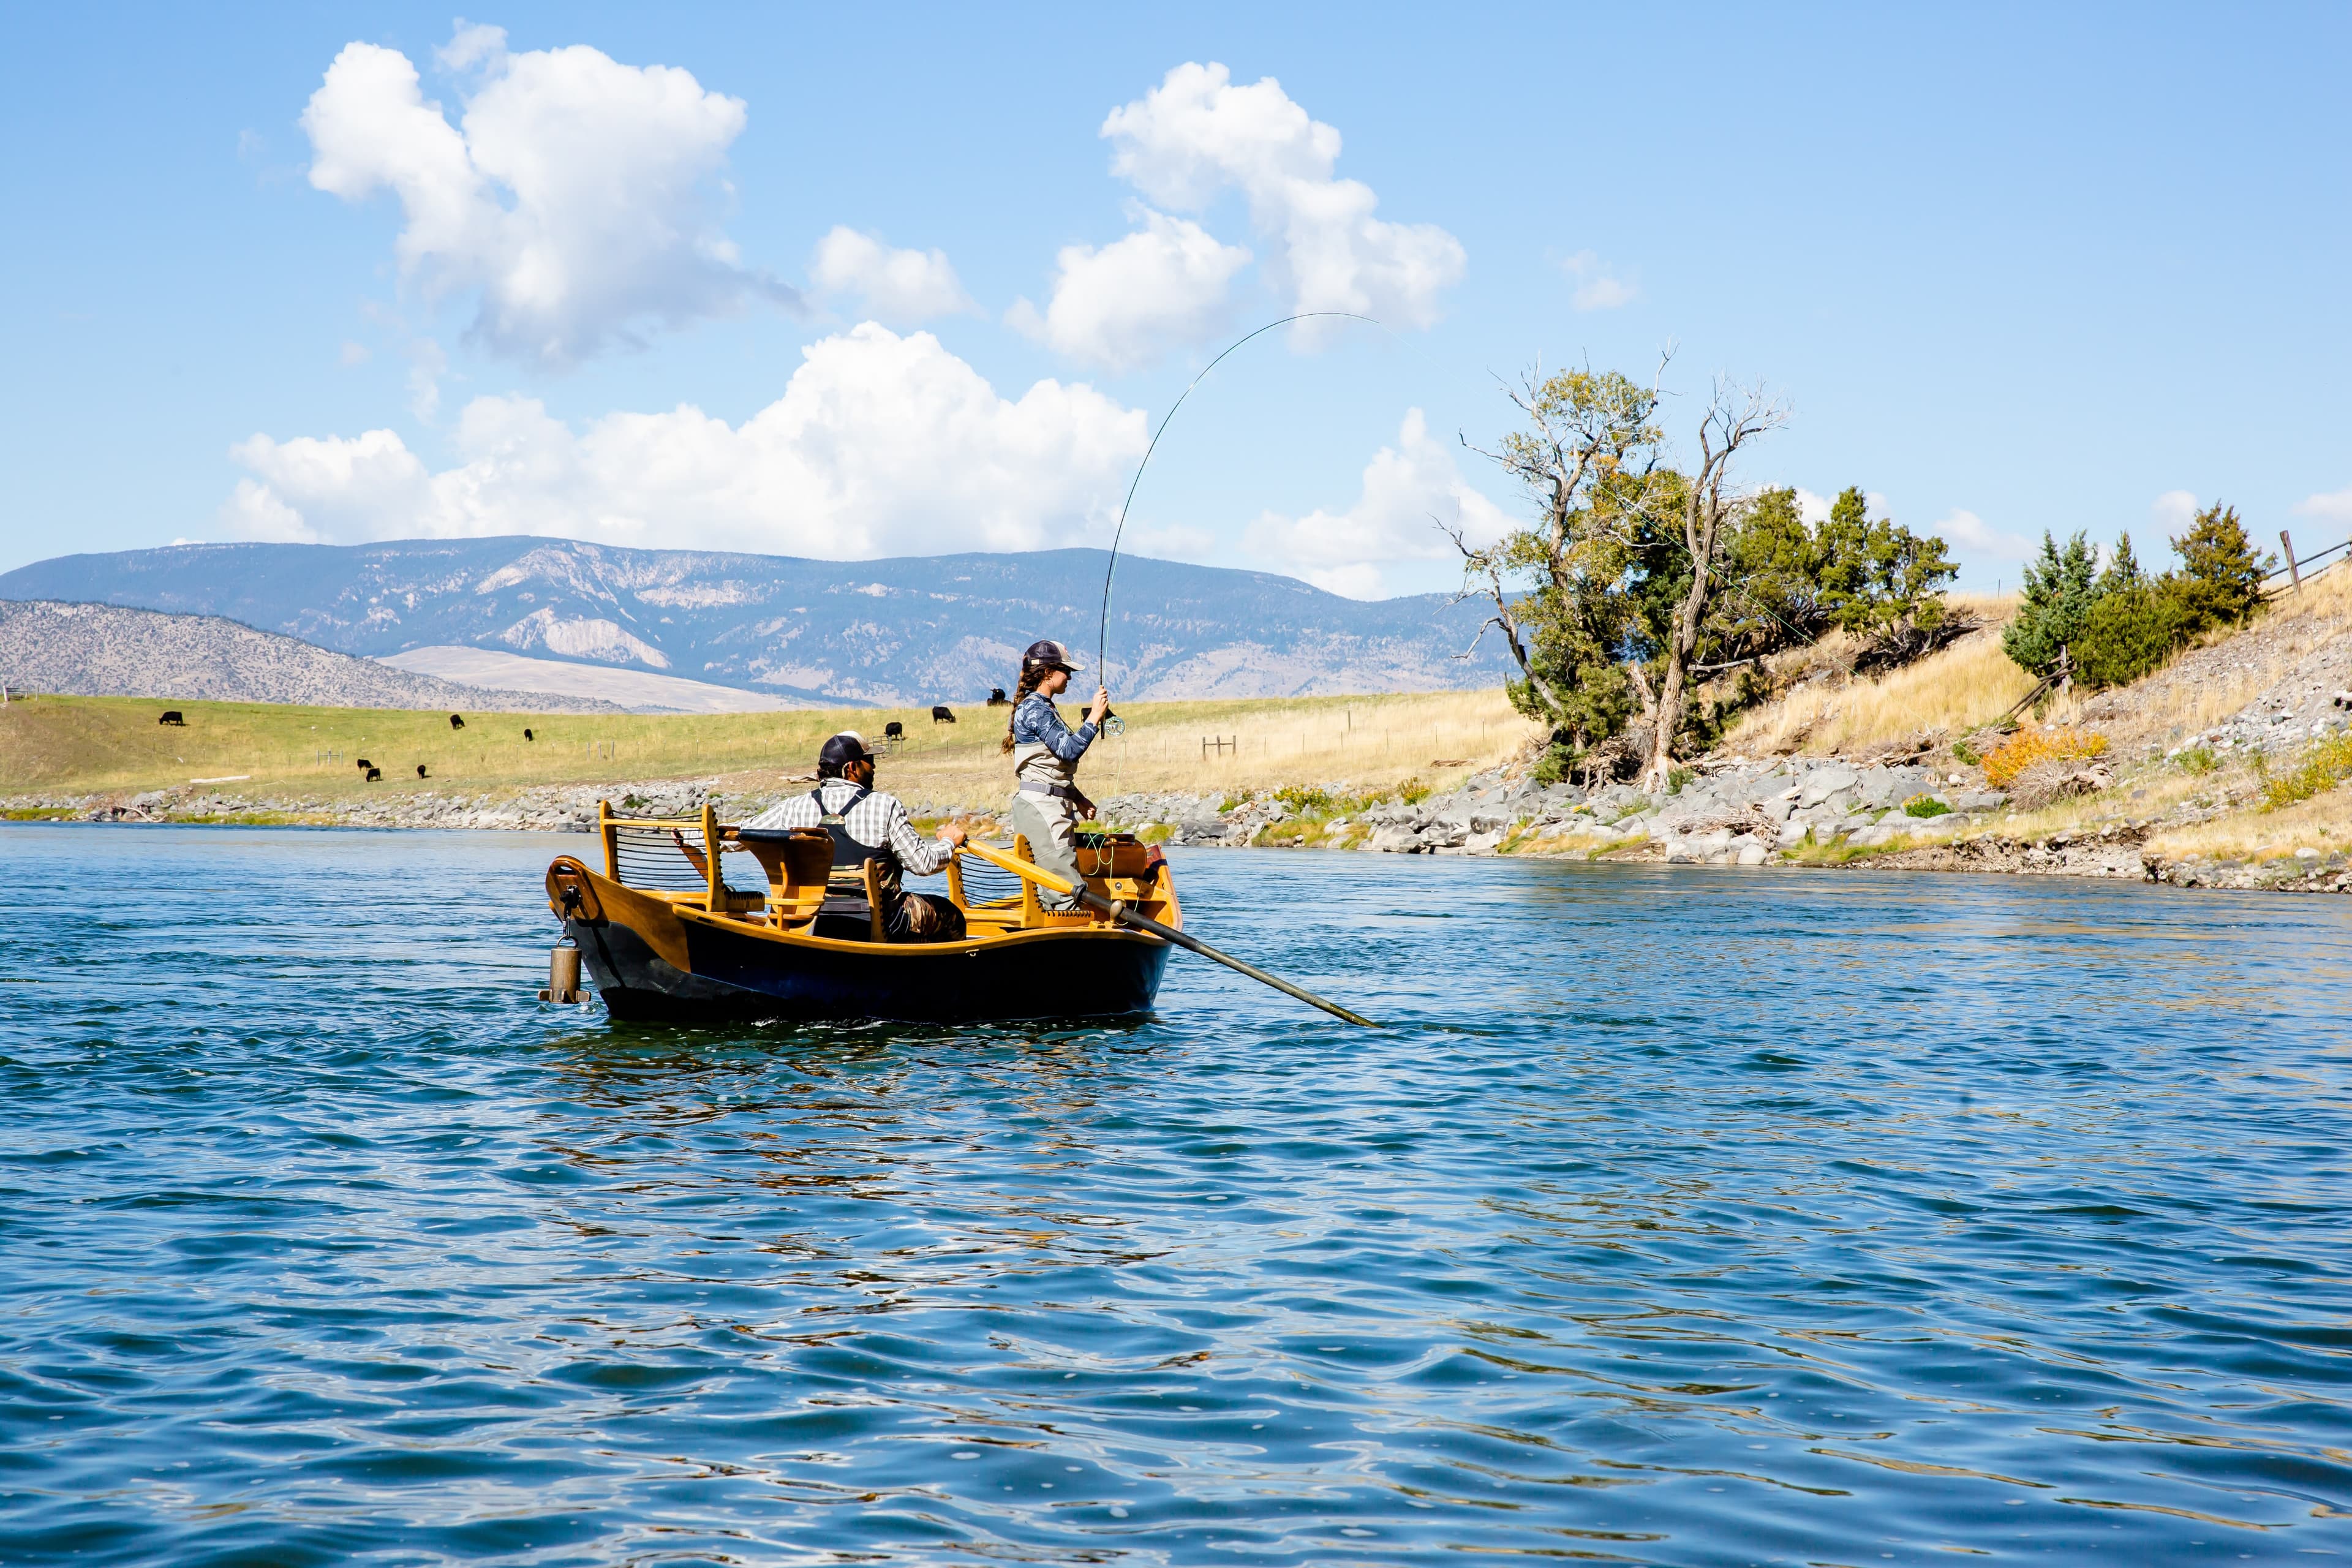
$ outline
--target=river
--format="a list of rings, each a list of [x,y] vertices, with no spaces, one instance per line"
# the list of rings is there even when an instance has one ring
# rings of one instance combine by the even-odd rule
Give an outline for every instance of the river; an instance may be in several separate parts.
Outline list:
[[[1182,850],[1174,858],[1193,930],[1390,1024],[1365,1034],[1180,953],[1154,1021],[1126,1027],[627,1029],[534,1000],[553,930],[537,886],[552,837],[14,826],[0,842],[0,1561],[101,1563],[1392,1563],[1516,1557],[1641,1563],[2294,1561],[2352,1552],[2352,1235],[2347,1225],[2352,914],[2344,902],[2052,880]]]

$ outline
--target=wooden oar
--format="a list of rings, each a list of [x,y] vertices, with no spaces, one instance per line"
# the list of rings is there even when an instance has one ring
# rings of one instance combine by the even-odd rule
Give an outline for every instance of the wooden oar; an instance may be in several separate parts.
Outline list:
[[[1141,930],[1224,965],[1351,1024],[1366,1027],[1381,1027],[1370,1020],[1265,971],[1212,947],[1180,930],[1140,915],[1121,901],[1105,899],[1081,883],[1074,886],[1069,880],[987,845],[968,839],[961,847],[992,864],[1063,896],[1075,895],[1080,901],[1124,924]]]

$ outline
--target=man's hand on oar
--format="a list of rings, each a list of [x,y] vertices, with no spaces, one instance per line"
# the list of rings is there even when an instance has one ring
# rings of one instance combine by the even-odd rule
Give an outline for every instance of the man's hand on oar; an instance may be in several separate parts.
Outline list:
[[[1367,1027],[1381,1026],[1367,1018],[1255,966],[1215,949],[1180,930],[1140,915],[1121,901],[1106,899],[1088,889],[992,847],[969,840],[961,849],[1059,895],[1076,897],[1082,903],[1119,921],[1198,953],[1352,1024]]]

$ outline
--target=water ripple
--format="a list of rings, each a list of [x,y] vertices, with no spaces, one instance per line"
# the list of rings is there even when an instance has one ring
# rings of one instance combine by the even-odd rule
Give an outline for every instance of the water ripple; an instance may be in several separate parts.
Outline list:
[[[1195,851],[1179,861],[1195,918],[1235,948],[1395,1024],[1365,1036],[1183,960],[1150,1024],[1084,1028],[638,1028],[533,1001],[551,927],[536,891],[544,837],[19,826],[0,831],[13,898],[0,918],[0,1560],[108,1563],[1390,1563],[1493,1553],[1640,1564],[1916,1561],[1951,1552],[2062,1561],[2231,1563],[2352,1552],[2352,1344],[2345,1247],[2352,921],[2333,903],[2021,880],[1704,872]]]

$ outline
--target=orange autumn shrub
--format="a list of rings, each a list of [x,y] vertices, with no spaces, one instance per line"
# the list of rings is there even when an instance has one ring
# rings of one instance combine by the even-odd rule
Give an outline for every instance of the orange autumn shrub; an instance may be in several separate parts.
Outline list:
[[[2043,762],[2068,763],[2086,762],[2105,752],[2108,743],[2105,735],[2069,726],[2047,728],[2032,727],[2021,729],[1983,757],[1983,770],[1988,783],[1998,788],[2007,789],[2025,770]]]

